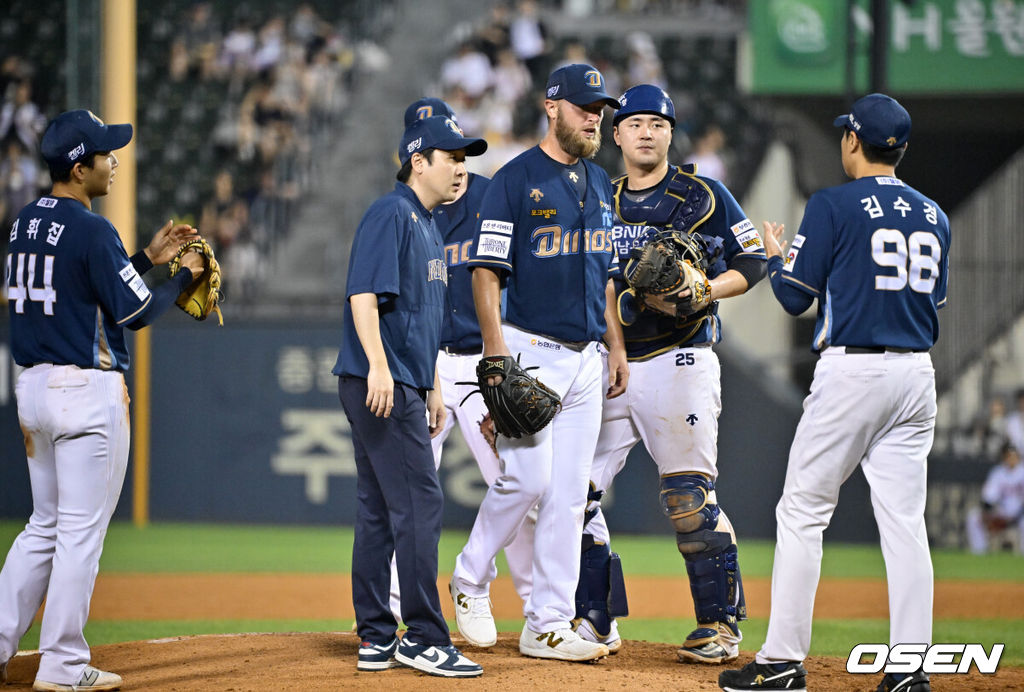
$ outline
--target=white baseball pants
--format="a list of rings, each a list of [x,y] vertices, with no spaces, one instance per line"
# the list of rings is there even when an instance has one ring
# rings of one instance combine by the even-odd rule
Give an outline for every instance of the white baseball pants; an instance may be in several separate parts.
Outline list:
[[[0,662],[13,655],[45,596],[46,602],[40,634],[41,659],[37,679],[66,684],[78,682],[91,654],[83,634],[106,531],[120,495],[129,453],[129,398],[122,373],[42,364],[24,370],[16,384],[19,421],[24,433],[34,508],[25,530],[15,539],[0,573]]]
[[[936,411],[934,370],[928,353],[845,354],[843,347],[829,347],[821,355],[790,452],[783,494],[777,506],[777,538],[772,579],[771,614],[765,643],[755,658],[759,662],[803,661],[810,649],[813,607],[822,558],[822,535],[836,506],[840,487],[859,464],[863,469],[871,489],[871,501],[879,530],[888,581],[891,643],[932,643],[933,572],[924,520],[927,458],[933,439]]]
[[[711,347],[689,347],[672,350],[645,361],[631,362],[629,385],[625,393],[614,399],[604,401],[602,422],[590,479],[598,490],[607,490],[624,466],[630,451],[641,439],[657,466],[660,477],[670,473],[696,472],[705,474],[714,480],[717,476],[717,453],[718,419],[721,412],[721,373],[719,359]],[[608,543],[610,538],[603,510],[599,510],[587,525],[587,532],[600,542]],[[602,359],[607,380],[607,357],[605,353]]]
[[[486,484],[490,487],[500,475],[500,462],[480,430],[480,423],[488,412],[480,394],[471,396],[459,405],[467,395],[479,388],[475,385],[456,384],[460,382],[476,382],[476,366],[483,354],[453,355],[440,351],[436,365],[447,414],[442,432],[431,440],[434,455],[435,469],[440,466],[443,443],[448,438],[457,422],[468,447],[477,463]],[[510,573],[518,595],[525,603],[529,596],[532,580],[533,535],[536,518],[531,512],[509,545],[504,548]],[[395,560],[392,557],[392,570],[390,607],[396,618],[400,620],[400,594]]]
[[[562,409],[548,426],[533,436],[514,439],[499,437],[498,448],[503,470],[485,495],[466,546],[457,558],[453,577],[458,588],[471,597],[485,597],[496,574],[495,555],[513,540],[531,508],[538,507],[532,566],[532,589],[525,607],[527,625],[536,633],[568,628],[575,613],[574,599],[579,573],[580,545],[589,476],[601,418],[601,408],[604,397],[601,362],[596,343],[589,343],[581,351],[505,324],[504,337],[513,357],[521,353],[521,366],[541,366],[531,373],[562,396]]]

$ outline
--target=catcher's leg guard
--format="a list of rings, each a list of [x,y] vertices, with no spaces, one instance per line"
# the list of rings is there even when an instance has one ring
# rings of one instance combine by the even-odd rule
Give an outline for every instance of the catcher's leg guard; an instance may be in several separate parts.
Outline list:
[[[672,474],[661,478],[661,499],[663,509],[676,527],[678,549],[685,559],[698,625],[678,652],[681,660],[717,663],[735,659],[735,644],[741,637],[737,621],[746,619],[745,601],[734,539],[727,523],[720,520],[720,508],[715,504],[708,503],[708,497],[714,487],[710,479],[701,474]],[[720,642],[724,638],[732,641]],[[723,644],[731,644],[728,649]]]
[[[595,542],[591,535],[583,534],[582,544],[580,576],[575,596],[576,610],[576,618],[585,618],[589,620],[598,636],[606,637],[610,634],[613,618],[628,615],[628,606],[621,563],[618,554],[611,552],[606,544]]]
[[[587,499],[587,504],[584,517],[584,527],[597,515],[600,508],[600,502],[605,492],[604,490],[597,490],[593,481],[590,481]],[[583,550],[586,550],[585,545]]]

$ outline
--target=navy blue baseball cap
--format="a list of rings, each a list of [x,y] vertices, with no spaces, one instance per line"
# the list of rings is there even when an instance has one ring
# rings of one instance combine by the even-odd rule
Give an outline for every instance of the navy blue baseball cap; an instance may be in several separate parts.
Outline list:
[[[107,152],[122,148],[130,142],[133,134],[132,124],[122,124],[108,125],[88,110],[74,110],[62,113],[50,122],[41,140],[41,153],[44,159],[53,168],[70,168],[76,163],[95,152]]]
[[[545,94],[547,99],[556,100],[564,99],[578,106],[583,106],[600,101],[615,109],[619,108],[619,101],[606,93],[604,78],[596,68],[590,65],[577,63],[561,67],[552,72],[548,80]]]
[[[837,117],[834,121],[834,126],[850,129],[864,142],[883,149],[893,149],[904,145],[908,140],[911,128],[911,119],[909,114],[895,99],[880,93],[872,93],[856,101],[848,114]]]
[[[400,141],[398,152],[400,161],[403,165],[410,160],[414,153],[432,148],[448,151],[464,149],[467,156],[476,156],[484,153],[488,147],[486,141],[479,138],[465,138],[454,120],[442,115],[437,115],[413,121],[405,130]]]
[[[441,115],[448,117],[458,125],[458,121],[455,113],[447,103],[441,99],[433,97],[425,97],[419,99],[408,106],[404,115],[404,126],[407,127],[417,120],[423,119],[429,117]]]

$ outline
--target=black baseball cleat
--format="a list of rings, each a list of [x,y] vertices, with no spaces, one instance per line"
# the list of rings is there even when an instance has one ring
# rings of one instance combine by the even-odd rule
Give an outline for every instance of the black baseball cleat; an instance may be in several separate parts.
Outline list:
[[[728,692],[744,692],[750,690],[785,690],[795,692],[806,692],[806,678],[807,672],[800,662],[789,662],[773,664],[761,664],[754,661],[739,669],[724,670],[719,676],[718,683],[720,688]]]
[[[922,671],[919,670],[914,673],[909,675],[903,674],[902,676],[891,674],[886,674],[881,681],[876,689],[876,692],[931,692],[929,676]]]

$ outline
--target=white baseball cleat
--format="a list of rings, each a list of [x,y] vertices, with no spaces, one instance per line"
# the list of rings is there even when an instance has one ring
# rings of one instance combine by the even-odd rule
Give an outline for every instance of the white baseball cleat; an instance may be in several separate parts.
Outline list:
[[[491,612],[491,605],[489,597],[471,597],[458,590],[452,581],[450,585],[450,591],[454,602],[457,628],[462,637],[472,646],[481,647],[491,647],[496,643],[497,639],[496,625]]]
[[[587,641],[603,644],[607,646],[611,655],[616,654],[622,647],[622,641],[619,634],[616,621],[612,620],[610,629],[608,635],[604,636],[599,635],[590,621],[586,618],[578,618],[572,621],[573,628],[581,638]]]
[[[54,683],[36,679],[32,689],[36,692],[94,692],[116,690],[120,689],[123,679],[118,675],[100,670],[92,666],[86,666],[78,682],[73,684]]]
[[[533,631],[525,625],[521,635],[519,646],[521,654],[532,657],[571,661],[590,661],[608,656],[610,652],[606,645],[594,642],[586,641],[570,628],[543,633]]]

